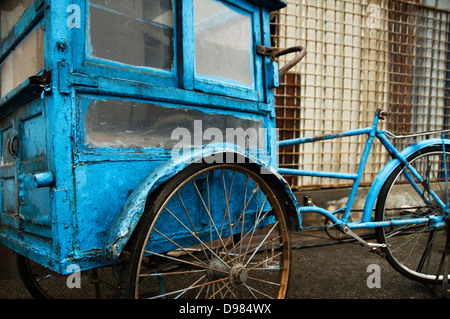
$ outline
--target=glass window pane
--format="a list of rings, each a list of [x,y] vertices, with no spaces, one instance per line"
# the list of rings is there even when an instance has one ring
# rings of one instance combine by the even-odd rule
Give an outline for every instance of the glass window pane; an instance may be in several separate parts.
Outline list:
[[[171,108],[153,104],[111,99],[107,100],[86,98],[81,100],[82,104],[88,103],[84,117],[85,143],[89,148],[162,148],[170,151],[181,139],[178,135],[172,140],[174,131],[181,128],[188,136],[188,141],[184,140],[181,142],[188,142],[195,146],[197,142],[208,144],[214,142],[218,143],[227,142],[233,143],[237,141],[238,145],[248,143],[248,145],[242,145],[241,147],[253,146],[264,147],[264,141],[254,137],[249,143],[247,136],[258,135],[263,124],[258,120],[246,119],[224,114],[206,113],[196,110],[184,108]],[[209,128],[214,133],[212,137],[205,134]],[[238,139],[244,137],[243,141]]]
[[[141,66],[169,70],[173,68],[174,60],[174,18],[172,0],[129,0],[123,1],[101,0],[90,0],[90,36],[91,52],[93,56],[136,66]]]
[[[36,74],[43,69],[45,65],[44,54],[44,26],[41,26],[34,31],[11,52],[0,67],[0,75],[1,95],[2,97],[27,79],[28,77]]]
[[[213,0],[194,0],[194,21],[195,43],[195,54],[196,72],[199,74],[228,79],[249,85],[253,85],[252,48],[252,18],[251,14],[217,1]]]
[[[7,34],[23,14],[33,1],[34,0],[17,0],[13,1],[0,1],[0,19],[1,35],[1,39],[4,39]]]

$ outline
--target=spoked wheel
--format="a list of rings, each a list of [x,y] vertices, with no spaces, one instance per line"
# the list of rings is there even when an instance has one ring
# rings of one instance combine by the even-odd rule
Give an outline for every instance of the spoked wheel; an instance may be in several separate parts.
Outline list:
[[[128,298],[277,298],[284,298],[287,290],[290,270],[290,241],[283,207],[274,191],[260,175],[259,166],[249,164],[244,166],[232,164],[193,164],[189,168],[175,176],[150,198],[144,213],[126,247],[130,255],[129,261],[122,264],[121,288],[122,296]]]
[[[377,221],[398,219],[423,218],[431,215],[444,217],[448,215],[441,206],[449,204],[448,188],[450,168],[450,147],[445,147],[445,153],[442,145],[428,147],[413,154],[407,159],[423,178],[422,183],[414,178],[414,188],[407,180],[406,170],[403,165],[394,170],[381,189],[377,203],[375,217]],[[409,278],[427,284],[435,284],[442,283],[443,273],[448,274],[448,269],[439,269],[444,248],[446,248],[447,234],[444,226],[435,227],[428,222],[421,224],[381,228],[375,229],[378,241],[387,245],[384,251],[388,262],[399,272]],[[433,191],[442,203],[441,205],[430,195]]]
[[[117,284],[113,283],[117,281],[113,276],[111,267],[107,267],[74,273],[72,277],[69,275],[62,275],[51,270],[21,255],[16,255],[18,271],[25,286],[32,297],[36,299],[66,299],[117,298]]]

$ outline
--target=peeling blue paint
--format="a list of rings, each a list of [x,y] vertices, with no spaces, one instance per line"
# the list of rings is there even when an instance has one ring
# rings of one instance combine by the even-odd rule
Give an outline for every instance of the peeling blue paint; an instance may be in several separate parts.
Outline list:
[[[116,260],[140,217],[147,198],[150,192],[197,159],[223,152],[239,153],[259,164],[274,176],[290,201],[290,206],[297,208],[296,200],[285,181],[276,171],[275,123],[274,96],[273,90],[267,87],[265,72],[270,59],[253,52],[254,66],[254,87],[242,87],[238,83],[211,78],[206,82],[195,76],[192,36],[192,8],[189,1],[173,1],[176,12],[176,67],[169,72],[123,64],[93,57],[90,49],[88,14],[88,1],[74,1],[80,7],[80,28],[68,25],[67,20],[72,12],[66,10],[75,3],[71,0],[35,0],[3,42],[0,54],[1,62],[35,27],[44,26],[45,67],[33,80],[29,78],[0,99],[0,242],[14,250],[57,272],[66,273],[68,264],[76,263],[83,269],[101,266]],[[225,116],[235,115],[244,120],[259,121],[267,131],[265,150],[240,150],[234,145],[206,145],[174,159],[169,150],[162,148],[145,148],[127,149],[118,147],[90,148],[85,142],[86,134],[83,119],[87,106],[79,101],[87,96],[99,99],[115,99],[199,110],[207,116],[218,114]],[[226,4],[252,9],[253,45],[270,46],[269,11],[286,6],[283,1],[258,0],[237,0]],[[269,70],[274,78],[274,70]]]
[[[198,149],[194,149],[190,152],[174,159],[169,160],[158,167],[136,187],[114,222],[107,240],[103,255],[113,260],[118,258],[120,254],[141,216],[149,194],[160,185],[195,162],[219,154],[238,154],[261,166],[265,173],[276,176],[282,186],[290,198],[292,207],[298,208],[299,206],[295,196],[290,189],[288,183],[269,165],[243,151],[238,149],[233,145],[225,145],[211,145]],[[297,218],[301,219],[299,213]]]

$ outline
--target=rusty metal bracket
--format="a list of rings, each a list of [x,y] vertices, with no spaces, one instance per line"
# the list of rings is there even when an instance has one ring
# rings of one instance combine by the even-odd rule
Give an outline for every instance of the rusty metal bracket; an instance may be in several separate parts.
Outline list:
[[[31,76],[28,79],[28,80],[31,85],[40,87],[45,88],[49,87],[51,85],[52,77],[52,71],[44,70],[42,73],[42,74]]]
[[[275,50],[274,48],[264,46],[260,45],[258,45],[256,49],[257,54],[269,57],[273,59],[274,58]]]
[[[269,57],[273,60],[278,57],[291,53],[298,52],[295,58],[290,61],[285,65],[281,68],[280,68],[278,72],[280,78],[284,75],[292,68],[301,61],[306,54],[306,50],[304,47],[298,46],[285,49],[277,51],[276,49],[270,47],[266,47],[258,44],[256,52],[261,55]]]

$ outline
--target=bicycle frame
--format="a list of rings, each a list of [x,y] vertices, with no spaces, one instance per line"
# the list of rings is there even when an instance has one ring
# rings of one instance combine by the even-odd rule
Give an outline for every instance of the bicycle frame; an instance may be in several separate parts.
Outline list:
[[[409,224],[418,224],[430,221],[433,226],[440,226],[443,221],[442,216],[434,216],[423,218],[415,218],[377,222],[372,221],[372,212],[379,191],[384,182],[390,174],[398,165],[405,164],[407,168],[404,172],[411,184],[421,197],[424,193],[411,181],[414,176],[420,183],[424,180],[419,174],[407,161],[409,155],[422,148],[440,143],[444,148],[446,144],[450,145],[450,140],[444,138],[438,139],[427,140],[417,143],[400,152],[388,139],[388,137],[400,138],[391,133],[377,128],[380,119],[384,119],[385,114],[382,110],[377,110],[374,120],[371,126],[363,128],[350,130],[342,132],[319,136],[314,136],[285,140],[278,143],[279,147],[317,142],[320,141],[367,134],[368,136],[356,173],[348,173],[279,168],[278,173],[284,174],[300,176],[323,177],[352,180],[353,182],[346,206],[340,208],[335,211],[331,212],[321,207],[313,206],[304,206],[299,208],[300,213],[313,212],[318,213],[331,220],[335,226],[341,229],[348,228],[352,229],[357,228],[369,228],[404,225]],[[377,176],[366,199],[361,221],[348,223],[356,195],[360,185],[375,138],[379,140],[392,157],[392,159]],[[434,192],[430,192],[430,194],[447,214],[449,213],[449,204],[441,201]],[[450,130],[439,131],[416,134],[411,136],[449,132]],[[342,218],[336,217],[336,213],[345,210]]]

